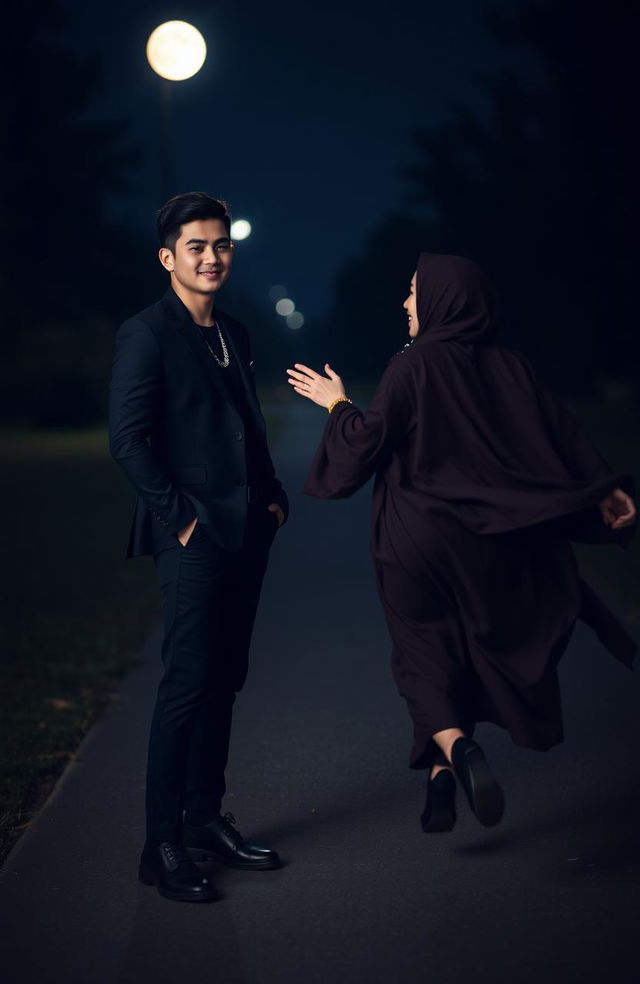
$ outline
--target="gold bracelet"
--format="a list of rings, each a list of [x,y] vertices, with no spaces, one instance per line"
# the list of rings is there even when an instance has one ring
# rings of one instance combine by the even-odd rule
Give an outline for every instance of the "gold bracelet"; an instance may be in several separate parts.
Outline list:
[[[347,396],[341,396],[337,398],[327,407],[328,413],[332,413],[333,410],[338,403],[345,402],[350,403],[352,402]]]

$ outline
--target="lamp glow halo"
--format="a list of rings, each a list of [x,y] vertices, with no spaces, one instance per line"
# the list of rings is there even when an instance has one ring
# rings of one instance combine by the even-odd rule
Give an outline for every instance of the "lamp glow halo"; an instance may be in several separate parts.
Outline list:
[[[240,241],[246,239],[250,236],[252,229],[251,223],[245,219],[238,219],[233,222],[231,226],[231,235],[232,239]]]
[[[206,43],[201,33],[192,25],[183,21],[169,21],[160,25],[152,32],[147,41],[146,52],[148,61],[153,70],[163,78],[173,81],[181,81],[192,77],[202,68],[207,54]]]

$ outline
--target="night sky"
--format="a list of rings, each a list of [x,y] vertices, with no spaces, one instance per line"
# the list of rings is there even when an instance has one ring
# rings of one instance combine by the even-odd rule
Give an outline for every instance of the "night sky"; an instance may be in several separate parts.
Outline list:
[[[290,0],[176,4],[143,0],[134,4],[118,0],[97,9],[81,0],[67,0],[73,46],[102,56],[105,68],[101,114],[129,119],[133,139],[143,148],[143,164],[129,197],[112,203],[113,212],[126,214],[138,228],[152,228],[154,211],[162,196],[158,167],[160,102],[159,81],[145,61],[145,43],[153,28],[167,19],[182,19],[193,23],[206,37],[209,57],[199,75],[172,86],[176,190],[202,190],[229,200],[235,217],[250,219],[255,233],[238,251],[234,279],[243,284],[264,304],[271,284],[284,283],[306,317],[321,317],[327,309],[333,277],[346,259],[362,251],[369,230],[385,215],[406,205],[408,188],[401,170],[412,161],[411,132],[415,127],[432,127],[443,121],[459,101],[482,113],[484,109],[477,73],[498,73],[509,61],[525,71],[533,71],[525,52],[500,47],[484,31],[481,17],[486,5],[478,0],[447,0],[447,4],[406,0],[377,7],[364,0],[306,5]]]

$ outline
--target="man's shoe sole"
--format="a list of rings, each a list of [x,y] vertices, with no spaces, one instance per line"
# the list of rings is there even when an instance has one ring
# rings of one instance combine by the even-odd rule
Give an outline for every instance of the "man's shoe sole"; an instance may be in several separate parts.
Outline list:
[[[206,902],[215,901],[217,896],[212,889],[208,894],[202,893],[195,894],[192,892],[175,892],[170,890],[159,884],[157,879],[152,870],[143,865],[140,865],[138,874],[140,883],[149,886],[155,886],[160,894],[164,897],[171,900],[199,903],[200,902]]]
[[[185,846],[187,852],[192,860],[202,862],[215,861],[237,870],[274,870],[281,867],[280,859],[250,862],[237,861],[218,855],[213,852],[202,849]]]

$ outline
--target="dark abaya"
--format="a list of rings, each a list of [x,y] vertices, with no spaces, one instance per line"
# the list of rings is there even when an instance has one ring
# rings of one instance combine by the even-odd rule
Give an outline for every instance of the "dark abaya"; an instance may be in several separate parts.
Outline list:
[[[606,607],[579,577],[570,541],[627,543],[633,530],[610,531],[604,524],[597,504],[617,486],[633,493],[630,477],[615,474],[586,438],[574,418],[539,385],[526,359],[494,342],[496,300],[477,265],[460,257],[421,253],[417,273],[418,337],[391,360],[367,413],[348,403],[339,403],[331,414],[305,486],[305,493],[321,498],[341,498],[353,493],[375,474],[371,542],[377,584],[393,645],[392,669],[399,692],[407,701],[416,733],[410,763],[413,768],[430,767],[437,751],[432,734],[455,726],[470,735],[478,721],[491,721],[504,727],[517,745],[546,750],[563,738],[557,666],[578,617],[586,621],[613,654],[630,666],[636,646]]]

